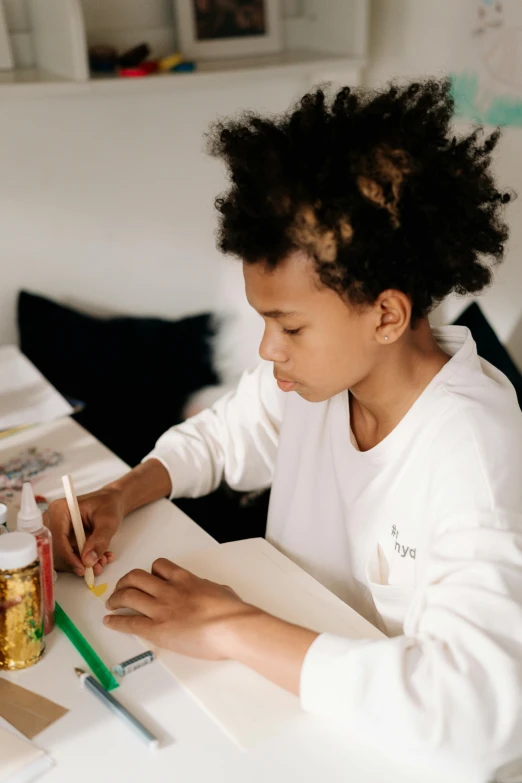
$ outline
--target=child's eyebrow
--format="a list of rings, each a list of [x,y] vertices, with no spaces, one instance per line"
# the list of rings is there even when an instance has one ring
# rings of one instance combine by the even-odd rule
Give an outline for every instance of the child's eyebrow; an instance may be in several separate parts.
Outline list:
[[[275,319],[283,317],[291,316],[300,315],[300,313],[293,311],[272,310],[259,313],[261,316],[267,318],[273,318]]]

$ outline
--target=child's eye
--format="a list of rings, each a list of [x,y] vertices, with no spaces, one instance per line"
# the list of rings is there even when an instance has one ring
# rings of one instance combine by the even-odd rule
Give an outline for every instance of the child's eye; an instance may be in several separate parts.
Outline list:
[[[289,329],[283,328],[283,330],[284,334],[292,336],[298,335],[301,331],[301,328],[295,329]]]

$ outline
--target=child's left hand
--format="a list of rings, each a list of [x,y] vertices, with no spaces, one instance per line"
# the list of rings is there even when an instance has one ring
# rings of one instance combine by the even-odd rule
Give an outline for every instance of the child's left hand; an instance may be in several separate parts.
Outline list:
[[[245,615],[262,614],[261,610],[243,602],[231,588],[200,578],[164,558],[160,558],[153,563],[152,574],[136,568],[120,579],[114,592],[105,604],[109,610],[130,609],[140,613],[136,615],[107,615],[104,621],[108,627],[121,632],[135,634],[158,646],[193,657],[215,660],[228,658],[227,649],[227,628],[229,621]]]

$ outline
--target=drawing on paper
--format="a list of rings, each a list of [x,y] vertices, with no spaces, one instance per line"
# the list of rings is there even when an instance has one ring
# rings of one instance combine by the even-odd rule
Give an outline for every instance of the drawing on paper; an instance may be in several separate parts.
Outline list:
[[[458,115],[489,125],[522,126],[522,0],[478,0],[470,33],[470,48],[469,65],[453,75],[453,89]]]
[[[21,492],[23,483],[34,479],[46,470],[60,464],[64,459],[62,453],[46,449],[29,448],[21,452],[4,463],[0,465],[0,502],[8,503],[17,493]]]

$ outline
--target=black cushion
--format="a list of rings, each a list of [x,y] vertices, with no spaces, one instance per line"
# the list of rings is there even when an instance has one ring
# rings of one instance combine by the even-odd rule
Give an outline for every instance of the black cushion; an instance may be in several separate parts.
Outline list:
[[[179,422],[184,404],[191,393],[217,381],[211,366],[209,344],[211,333],[211,316],[206,314],[170,321],[157,318],[118,317],[105,319],[93,317],[23,290],[18,299],[18,321],[21,350],[66,398],[84,403],[86,407],[75,416],[79,422],[129,464],[136,465],[152,448],[157,438],[169,427]]]
[[[473,301],[453,323],[468,327],[477,345],[478,354],[506,375],[513,385],[517,394],[519,404],[522,410],[522,375],[508,353],[506,349],[500,341],[477,303]]]
[[[152,448],[157,438],[167,429],[181,420],[181,413],[188,396],[198,389],[217,382],[211,363],[209,340],[212,333],[210,315],[189,317],[174,322],[153,318],[95,318],[37,295],[21,291],[18,304],[18,320],[21,349],[60,392],[71,401],[82,401],[86,407],[74,417],[88,430],[129,464],[137,464]],[[234,492],[223,485],[206,497],[195,499],[180,499],[175,502],[199,524],[221,542],[264,534],[269,496],[269,491],[253,498]]]

